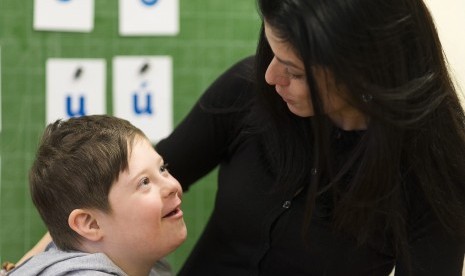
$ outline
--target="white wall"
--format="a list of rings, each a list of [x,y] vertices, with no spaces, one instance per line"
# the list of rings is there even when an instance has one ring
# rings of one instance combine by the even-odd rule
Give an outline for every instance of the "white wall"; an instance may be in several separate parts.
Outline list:
[[[465,104],[465,33],[465,0],[424,0],[431,12],[434,18],[444,50],[450,66],[451,72],[462,96],[462,102]]]

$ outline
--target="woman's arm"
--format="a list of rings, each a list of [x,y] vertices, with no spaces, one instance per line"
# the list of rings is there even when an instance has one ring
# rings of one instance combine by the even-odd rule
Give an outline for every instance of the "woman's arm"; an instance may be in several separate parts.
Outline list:
[[[32,249],[27,252],[15,265],[17,266],[19,265],[31,257],[45,250],[46,246],[52,241],[52,239],[48,231]]]
[[[237,137],[237,133],[241,126],[243,117],[247,108],[245,108],[253,96],[253,86],[250,81],[253,58],[249,57],[235,64],[219,77],[206,91],[188,114],[168,137],[157,144],[156,149],[168,164],[170,172],[178,179],[185,190],[193,183],[207,174],[226,158],[231,141]]]
[[[46,246],[52,241],[52,239],[49,233],[47,232],[32,249],[29,250],[16,264],[8,262],[4,262],[2,265],[0,272],[0,276],[6,275],[8,271],[9,271],[18,266],[30,258],[39,253],[45,250]]]

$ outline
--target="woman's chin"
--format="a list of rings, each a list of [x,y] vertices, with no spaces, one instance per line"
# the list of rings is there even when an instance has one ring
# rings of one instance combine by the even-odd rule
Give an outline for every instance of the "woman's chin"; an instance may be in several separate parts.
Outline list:
[[[312,109],[308,108],[298,108],[291,104],[287,103],[287,105],[289,109],[290,112],[299,117],[310,117],[314,115],[314,113]]]

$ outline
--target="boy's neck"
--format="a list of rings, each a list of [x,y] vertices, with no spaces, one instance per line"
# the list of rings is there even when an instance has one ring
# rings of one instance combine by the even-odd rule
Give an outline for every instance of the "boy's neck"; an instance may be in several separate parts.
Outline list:
[[[145,265],[138,265],[134,263],[130,264],[121,264],[114,260],[110,257],[111,260],[128,275],[133,276],[148,276],[152,267],[153,264],[143,267]]]

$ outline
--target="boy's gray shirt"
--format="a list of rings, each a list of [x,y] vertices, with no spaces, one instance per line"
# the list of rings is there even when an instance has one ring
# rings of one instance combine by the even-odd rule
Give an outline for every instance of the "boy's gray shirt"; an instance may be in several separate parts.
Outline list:
[[[126,273],[117,266],[103,253],[87,253],[76,251],[65,252],[59,249],[53,244],[47,246],[47,250],[31,258],[7,274],[9,276],[31,276],[35,275],[46,276],[73,275],[73,276],[86,275],[105,276],[109,275],[128,276]],[[157,274],[153,268],[149,276],[162,275],[170,275],[170,273],[166,274],[163,273]]]

